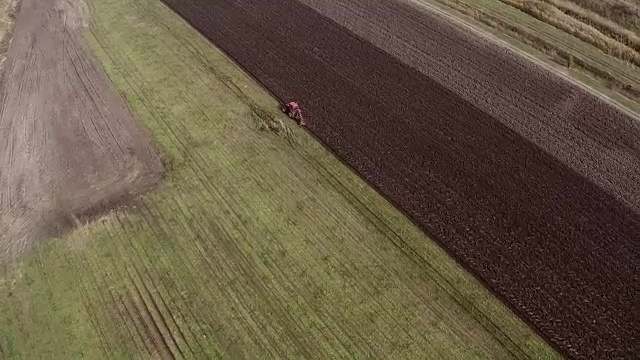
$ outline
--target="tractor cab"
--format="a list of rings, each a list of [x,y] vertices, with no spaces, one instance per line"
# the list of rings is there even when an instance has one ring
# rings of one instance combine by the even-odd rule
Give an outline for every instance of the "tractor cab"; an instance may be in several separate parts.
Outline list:
[[[286,114],[291,118],[295,120],[298,120],[300,125],[303,126],[305,125],[301,110],[297,102],[292,101],[285,104],[283,109]]]

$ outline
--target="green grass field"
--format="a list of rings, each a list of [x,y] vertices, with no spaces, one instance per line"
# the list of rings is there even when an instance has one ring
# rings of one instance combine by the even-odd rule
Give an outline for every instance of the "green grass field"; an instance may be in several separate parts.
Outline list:
[[[364,357],[457,359],[558,358],[557,354],[419,230],[305,132],[281,116],[274,99],[215,48],[157,0],[89,0],[94,19],[87,39],[110,77],[166,157],[168,172],[162,185],[134,209],[116,211],[60,239],[50,240],[0,271],[0,359],[64,359],[205,358],[360,358]],[[270,123],[290,128],[279,135],[263,128]]]

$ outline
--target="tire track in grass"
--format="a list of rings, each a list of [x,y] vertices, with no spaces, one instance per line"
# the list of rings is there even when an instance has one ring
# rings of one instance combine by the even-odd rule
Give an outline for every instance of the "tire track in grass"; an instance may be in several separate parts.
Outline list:
[[[242,255],[242,251],[235,245],[234,245],[232,240],[233,236],[228,233],[223,228],[219,228],[219,230],[214,230],[214,233],[219,233],[223,234],[217,239],[229,239],[222,241],[221,245],[226,248],[226,253],[231,256],[234,254],[239,254],[242,260],[238,261],[229,261],[223,258],[221,261],[225,262],[227,267],[233,268],[236,267],[238,268],[232,272],[243,274],[243,277],[252,284],[251,288],[259,292],[262,292],[262,295],[256,294],[252,297],[262,298],[266,298],[264,291],[258,283],[253,280],[255,278],[259,278],[255,275],[246,275],[251,272],[250,267],[241,265],[247,263],[247,259]],[[304,345],[299,344],[296,346],[300,349],[305,349]],[[292,340],[297,339],[289,333],[289,336]],[[206,233],[207,233],[207,229],[201,229]],[[237,227],[232,225],[232,229]],[[286,332],[287,328],[282,329]],[[266,342],[270,344],[274,342]],[[215,224],[214,227],[218,227]],[[249,300],[247,303],[251,303]]]
[[[270,280],[271,286],[275,286],[278,291],[278,296],[284,301],[292,302],[286,295],[281,295],[283,290],[289,293],[299,293],[306,290],[297,285],[293,285],[300,283],[299,279],[293,281],[288,277],[284,275],[285,271],[279,266],[278,267],[279,261],[269,257],[268,252],[262,249],[252,251],[256,253],[261,257],[262,264],[270,269],[275,266],[275,273],[272,269],[270,272]],[[322,337],[324,335],[320,328],[329,329],[336,327],[333,325],[329,328],[321,323],[314,322],[315,328]],[[305,302],[302,306],[308,307],[310,304],[313,309],[313,305],[306,302],[307,301],[299,298],[296,302],[296,308],[300,309],[300,301],[305,301]],[[333,330],[330,330],[333,334],[334,341],[337,340],[345,346],[342,337],[334,333]],[[308,317],[311,314],[300,314],[304,317]],[[273,239],[273,236],[268,236],[267,239]],[[342,332],[347,333],[343,328]],[[326,322],[326,317],[322,322]],[[307,328],[308,331],[313,329]]]
[[[186,286],[189,292],[193,294],[198,293],[194,285],[203,283],[202,276],[205,276],[199,271],[193,270],[192,259],[183,257],[184,249],[176,248],[168,238],[166,232],[160,230],[166,222],[163,218],[163,216],[157,209],[154,213],[146,202],[143,206],[142,215],[144,219],[143,228],[149,230],[150,234],[154,234],[154,241],[163,241],[163,247],[166,246],[170,248],[172,254],[177,256],[177,262],[170,265],[174,274],[176,272],[176,263],[183,269],[182,274],[188,274],[193,279],[199,281],[178,282],[174,282],[172,277],[166,277],[174,284],[176,289]],[[187,304],[188,302],[183,295],[185,290],[178,292],[181,294],[180,299],[185,306],[177,306],[184,309],[188,312],[189,316],[185,323],[202,350],[213,349],[216,353],[208,355],[218,357],[222,355],[218,352],[219,344],[212,344],[208,347],[203,346],[201,342],[202,336],[205,333],[201,327],[203,318],[207,319],[207,324],[217,324],[220,320],[210,317],[218,312],[207,305],[206,311],[200,311],[197,316],[193,314],[201,304]],[[215,299],[216,295],[208,286],[200,291],[210,299]],[[196,324],[198,330],[193,330],[191,324]],[[159,222],[157,216],[161,218]],[[211,338],[207,338],[211,342]]]
[[[170,207],[176,209],[172,206],[170,206]],[[181,227],[182,229],[182,226]],[[185,233],[186,233],[186,232],[185,231]]]
[[[128,276],[135,289],[135,291],[141,301],[146,319],[150,319],[151,324],[161,339],[163,344],[168,350],[173,358],[178,354],[184,359],[184,354],[175,337],[174,337],[172,328],[167,321],[165,317],[155,301],[154,296],[149,290],[147,283],[154,282],[139,272],[138,265],[141,261],[138,256],[135,260],[130,257],[138,253],[132,252],[133,253],[119,251],[119,255],[127,263],[125,266]],[[113,229],[118,235],[123,245],[127,243],[125,239],[126,235],[122,234],[122,222],[117,211],[114,215],[115,221],[119,226],[114,225]],[[130,238],[128,243],[132,245]],[[169,312],[172,317],[173,315]]]
[[[187,230],[187,227],[183,227],[183,231],[186,231],[191,232],[191,230]],[[188,217],[190,216],[183,215],[182,217],[181,215],[181,218]],[[174,207],[172,206],[174,205],[170,206],[168,207]],[[264,341],[263,344],[264,346]]]
[[[234,198],[234,196],[232,195],[230,196],[225,196],[225,198]],[[242,206],[241,203],[240,206]]]
[[[87,311],[90,323],[98,338],[98,342],[103,354],[112,359],[115,357],[106,336],[107,332],[104,328],[103,324],[98,320],[98,308],[102,309],[106,308],[113,312],[113,308],[105,304],[103,296],[99,298],[100,306],[94,306],[94,304],[89,298],[89,294],[95,293],[95,289],[88,289],[84,275],[80,275],[74,282],[76,284],[81,296],[83,308]],[[83,269],[95,279],[90,283],[96,285],[95,275],[87,260],[74,249],[70,256],[67,252],[63,252],[63,256],[66,262],[70,264],[74,264],[78,269]],[[81,228],[70,235],[72,242],[79,242],[83,240],[78,238],[86,234],[86,231]]]
[[[122,313],[123,321],[127,324],[129,328],[133,328],[138,336],[139,340],[142,345],[138,349],[142,350],[142,349],[146,350],[147,354],[153,356],[158,356],[160,350],[152,333],[152,332],[140,311],[136,300],[132,293],[131,285],[127,282],[125,277],[122,277],[122,270],[117,269],[118,273],[116,274],[115,278],[122,280],[120,292],[115,295],[114,301]],[[124,266],[122,263],[118,266]]]
[[[149,312],[145,302],[133,281],[133,279],[129,278],[127,284],[127,289],[126,298],[133,308],[133,314],[138,320],[138,322],[143,329],[149,344],[150,355],[154,356],[160,356],[163,358],[175,358],[170,348],[166,342],[160,330],[157,326],[152,316]],[[125,272],[129,272],[125,268]]]
[[[110,222],[105,222],[103,225],[110,239],[115,239],[115,245],[110,243],[109,250],[114,252],[120,263],[117,278],[123,280],[124,291],[120,297],[121,301],[127,312],[127,316],[132,319],[142,338],[147,348],[149,355],[166,357],[172,357],[172,353],[163,338],[153,319],[147,311],[145,311],[146,305],[131,277],[126,260],[122,257],[117,248],[120,241],[115,231],[114,225]]]
[[[149,294],[145,294],[140,288],[134,276],[133,276],[127,266],[125,269],[131,286],[130,290],[133,294],[132,295],[138,306],[138,310],[144,320],[149,331],[152,336],[152,339],[157,349],[163,353],[174,359],[176,358],[174,348],[175,344],[169,341],[168,336],[164,335],[167,331],[162,324],[156,319],[159,317],[152,308],[150,308],[148,303],[151,302],[148,298]]]
[[[101,306],[102,309],[107,309],[112,316],[114,310],[116,321],[109,321],[116,330],[108,332],[115,335],[117,344],[129,344],[132,340],[135,348],[140,349],[144,349],[151,353],[147,343],[145,337],[140,330],[135,320],[131,315],[122,295],[113,291],[113,287],[119,284],[114,277],[111,276],[109,272],[105,272],[103,268],[98,266],[92,261],[90,257],[84,257],[93,280],[95,293],[103,295],[99,297],[98,301],[102,301],[107,306]],[[103,241],[91,227],[87,227],[90,237],[101,241]],[[111,256],[114,265],[117,266],[117,259]],[[130,348],[129,346],[114,347],[123,349]],[[129,337],[120,336],[125,333],[129,333]],[[99,228],[104,228],[104,224],[100,223]],[[100,321],[104,319],[100,317],[97,321]],[[106,288],[107,296],[104,295]],[[111,316],[105,319],[112,319]],[[124,329],[121,328],[124,324]]]
[[[153,295],[147,286],[147,282],[153,282],[148,277],[141,274],[137,266],[141,261],[138,256],[134,261],[130,256],[137,254],[133,251],[121,251],[120,256],[128,263],[127,267],[127,271],[129,278],[134,285],[137,295],[143,300],[144,310],[152,319],[154,328],[159,332],[162,338],[163,342],[169,350],[173,358],[178,354],[184,359],[184,354],[173,334],[172,328],[170,327],[163,314],[156,302]],[[114,230],[118,233],[119,238],[122,245],[128,244],[121,233],[123,229],[119,214],[115,211],[114,217],[118,227],[114,226]],[[131,272],[128,268],[134,269]],[[132,246],[130,249],[133,250]]]
[[[231,304],[240,308],[241,313],[243,321],[245,320],[245,315],[246,311],[243,306],[241,302],[237,301],[234,296],[230,291],[228,287],[224,287],[220,292],[228,299],[227,303]],[[168,224],[172,222],[167,220],[167,214],[163,214],[161,209],[170,208],[170,206],[156,206],[156,216],[159,216],[161,221],[155,222],[155,224],[161,228],[165,226],[164,224]],[[222,269],[217,269],[221,271],[216,271],[214,267],[215,262],[211,262],[208,256],[203,255],[202,258],[208,266],[210,270],[209,274],[214,276],[221,273],[226,275],[226,272],[222,271]],[[228,353],[231,349],[234,353],[238,354],[240,353],[239,348],[235,348],[236,345],[225,340],[226,344],[226,350]],[[180,223],[181,230],[190,237],[195,235],[190,228],[186,228]],[[239,330],[235,328],[229,329],[227,327],[227,331],[231,330],[231,331],[235,333]],[[233,313],[233,310],[228,310],[223,314],[229,314]],[[217,298],[215,294],[211,293],[209,298]],[[207,283],[207,281],[203,279],[200,283]],[[238,336],[235,338],[243,338]],[[196,272],[191,275],[197,274]],[[202,232],[206,234],[208,232]],[[222,258],[221,261],[225,261]],[[208,287],[206,291],[209,291]],[[212,322],[216,324],[216,321]]]
[[[137,299],[132,294],[131,286],[128,283],[126,292],[118,298],[126,312],[128,317],[130,317],[143,342],[148,355],[157,358],[161,356],[162,348],[158,346],[157,342],[146,320],[139,310]]]
[[[173,328],[176,328],[178,335],[183,336],[182,332],[176,327],[175,323],[172,324],[168,322],[163,312],[156,301],[153,294],[148,288],[146,280],[153,284],[153,280],[146,279],[141,275],[137,267],[134,267],[136,277],[141,279],[140,283],[143,287],[141,291],[146,294],[152,306],[151,310],[160,319],[161,328],[167,335],[162,334],[168,342],[173,345],[172,349],[172,353],[176,352],[173,348],[175,348],[182,358],[184,358],[184,354],[178,340],[182,340],[184,343],[184,338],[176,338]],[[169,313],[170,319],[175,322],[174,317],[168,308],[163,307],[164,310]],[[164,300],[160,296],[160,300],[164,305]],[[159,290],[155,289],[156,293]]]
[[[229,203],[230,199],[233,199],[237,197],[233,194],[230,194],[227,196],[220,194],[220,199],[226,204],[226,208],[232,210],[230,211],[234,212],[234,217],[238,219],[241,218],[233,209],[236,208],[240,208],[244,205],[240,204],[237,205],[241,207],[235,207],[230,204]],[[250,233],[250,230],[246,229],[246,227],[243,223],[243,227],[245,227],[245,231],[249,231]],[[249,236],[245,236],[246,239]],[[349,332],[345,332],[345,334],[347,333]]]
[[[166,242],[164,232],[162,235],[158,235],[153,239],[145,235],[146,244],[153,243],[163,249],[162,254],[163,259],[168,252],[177,256],[177,262],[169,264],[164,259],[160,265],[170,268],[172,276],[162,276],[158,275],[156,269],[156,276],[160,278],[160,282],[166,289],[175,289],[179,296],[171,296],[171,292],[167,291],[169,298],[169,303],[174,305],[174,311],[180,316],[175,321],[182,334],[186,333],[181,329],[185,329],[190,334],[189,339],[184,334],[183,337],[195,356],[200,357],[204,356],[206,350],[200,341],[201,336],[196,335],[196,331],[192,328],[191,324],[197,324],[196,319],[206,317],[209,312],[207,311],[201,313],[196,317],[193,312],[192,307],[186,304],[183,294],[185,290],[180,290],[185,284],[181,283],[180,286],[173,278],[180,279],[182,274],[190,272],[184,264],[190,264],[192,260],[181,255],[185,249],[179,249],[172,246],[173,242]],[[141,221],[129,221],[132,225],[136,227],[136,231],[148,234],[153,234],[157,230],[152,229],[149,217],[153,217],[148,207],[145,203],[140,211]],[[146,249],[141,248],[139,251],[144,251],[146,259],[151,259]],[[192,345],[197,345],[200,349],[197,353],[193,350]],[[217,352],[214,354],[209,354],[209,356],[221,357]],[[216,345],[207,347],[215,351]],[[191,294],[195,292],[193,286],[190,287]],[[164,250],[166,246],[172,248],[169,250]],[[194,282],[185,282],[191,286]],[[164,307],[169,307],[166,303]]]
[[[140,246],[138,242],[134,242],[130,237],[123,234],[123,239],[128,240],[128,247],[135,253],[139,263],[144,267],[144,273],[150,274],[147,281],[142,281],[142,285],[144,286],[147,293],[151,294],[146,284],[149,282],[157,295],[161,305],[158,305],[152,296],[151,298],[156,310],[160,315],[165,326],[170,332],[173,341],[180,350],[185,346],[192,356],[196,355],[180,325],[180,322],[184,323],[184,319],[179,307],[174,308],[169,306],[164,296],[170,297],[171,304],[174,300],[168,291],[164,290],[164,286],[158,287],[158,280],[163,285],[155,266],[151,262],[151,255],[145,250],[144,245]],[[137,221],[133,221],[128,217],[124,217],[120,214],[116,214],[117,221],[124,232],[135,234],[139,234],[141,229]],[[166,320],[163,313],[168,313],[170,322]],[[177,339],[172,336],[175,331],[178,335]],[[159,259],[155,258],[152,262],[156,263]],[[142,279],[142,275],[137,273],[138,277]],[[182,357],[184,358],[184,353],[180,351]],[[136,213],[137,217],[140,214]],[[143,239],[148,241],[148,238]]]

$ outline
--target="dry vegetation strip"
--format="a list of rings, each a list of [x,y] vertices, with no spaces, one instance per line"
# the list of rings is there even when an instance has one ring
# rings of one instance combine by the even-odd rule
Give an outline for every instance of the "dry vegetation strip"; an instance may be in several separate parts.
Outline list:
[[[594,64],[590,62],[570,51],[558,47],[553,43],[521,26],[516,23],[507,22],[497,17],[487,14],[470,11],[464,5],[458,9],[467,14],[472,14],[479,20],[485,24],[505,32],[518,38],[525,43],[547,54],[556,62],[569,68],[575,68],[580,69],[604,81],[607,86],[612,89],[618,91],[634,100],[640,100],[640,84],[634,83],[629,83],[620,79],[606,68]]]
[[[546,2],[554,6],[566,14],[594,27],[612,38],[630,47],[636,51],[640,51],[640,37],[637,32],[632,31],[613,21],[596,13],[583,8],[567,0],[543,0]]]
[[[517,8],[522,11],[540,20],[550,24],[582,40],[595,46],[604,52],[608,54],[632,63],[637,66],[640,66],[640,54],[632,48],[608,36],[592,26],[566,14],[554,4],[541,1],[523,0],[500,0],[504,3]]]
[[[634,0],[570,0],[573,2],[582,7],[600,15],[605,18],[611,19],[614,22],[624,27],[637,33],[640,32],[640,5]]]
[[[640,100],[640,84],[636,75],[640,73],[637,63],[638,59],[638,23],[640,18],[637,6],[621,0],[594,1],[590,0],[577,0],[570,2],[563,0],[484,0],[480,1],[460,0],[418,0],[424,2],[436,2],[464,15],[468,16],[547,55],[551,60],[561,65],[577,70],[601,82],[610,89],[636,102],[629,108],[636,108],[635,104]],[[624,62],[615,62],[619,59],[625,59]]]

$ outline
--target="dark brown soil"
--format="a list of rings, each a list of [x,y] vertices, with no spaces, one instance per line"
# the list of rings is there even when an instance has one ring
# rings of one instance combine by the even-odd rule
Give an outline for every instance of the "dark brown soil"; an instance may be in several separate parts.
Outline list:
[[[306,108],[310,130],[436,239],[564,354],[577,358],[630,358],[639,352],[637,293],[639,288],[637,267],[640,250],[640,217],[631,202],[625,202],[590,177],[587,170],[578,171],[540,146],[540,140],[528,138],[499,118],[500,107],[489,112],[461,96],[453,84],[440,83],[295,0],[266,1],[260,0],[163,0],[247,69],[282,101],[294,99]],[[449,58],[452,74],[460,62],[491,64],[493,54],[504,74],[495,75],[521,83],[517,99],[524,108],[531,105],[521,99],[536,99],[536,108],[529,111],[533,124],[537,124],[536,111],[562,111],[562,118],[544,118],[548,121],[562,121],[579,129],[569,133],[585,139],[566,139],[567,134],[544,131],[545,142],[590,147],[595,133],[604,148],[615,148],[627,154],[624,164],[638,164],[640,159],[638,122],[574,85],[561,81],[545,82],[529,77],[536,72],[517,72],[509,57],[489,51],[467,54],[478,58]],[[459,47],[474,48],[474,37],[448,26],[443,33],[427,26],[418,29],[433,43],[431,51],[448,51],[437,43],[460,42]],[[396,17],[408,9],[402,5],[377,7],[373,1],[367,11]],[[640,168],[630,168],[606,173],[611,177],[627,172],[638,179]],[[425,14],[411,12],[411,22],[429,21]],[[518,85],[505,82],[508,97]],[[502,97],[499,87],[488,92],[492,97]],[[574,156],[586,156],[590,149],[580,149]],[[592,169],[595,165],[591,158],[584,158]],[[611,163],[602,163],[601,168],[611,168]]]
[[[161,177],[162,165],[147,136],[137,126],[127,106],[83,44],[83,28],[88,25],[88,8],[79,0],[22,0],[1,82],[0,97],[0,260],[10,258],[26,250],[38,239],[59,234],[77,222],[103,214],[116,206],[128,203],[138,195],[150,189]]]

